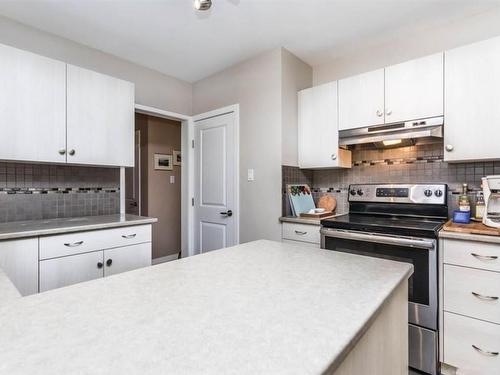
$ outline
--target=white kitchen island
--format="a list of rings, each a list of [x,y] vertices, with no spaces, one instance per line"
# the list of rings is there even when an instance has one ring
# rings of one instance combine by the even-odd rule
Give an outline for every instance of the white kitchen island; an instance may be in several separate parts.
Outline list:
[[[257,241],[230,248],[71,286],[23,298],[14,298],[0,308],[0,374],[229,374],[385,374],[407,374],[407,280],[413,268],[407,264],[268,241]]]

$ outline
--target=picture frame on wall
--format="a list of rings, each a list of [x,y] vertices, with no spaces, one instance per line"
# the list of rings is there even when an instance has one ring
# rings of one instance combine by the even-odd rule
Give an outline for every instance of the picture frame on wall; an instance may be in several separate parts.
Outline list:
[[[173,152],[173,165],[176,166],[182,166],[182,160],[181,151],[175,150]]]
[[[163,154],[159,154],[155,153],[154,156],[154,169],[157,170],[173,170],[173,159],[172,155]]]

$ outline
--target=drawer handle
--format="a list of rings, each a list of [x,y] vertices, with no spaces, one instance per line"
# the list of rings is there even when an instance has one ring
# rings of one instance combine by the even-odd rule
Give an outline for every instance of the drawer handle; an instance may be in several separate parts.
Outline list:
[[[483,300],[494,301],[499,299],[499,297],[493,296],[488,296],[482,295],[478,293],[475,292],[471,292],[475,297],[480,299]]]
[[[493,357],[494,356],[498,356],[499,354],[499,352],[495,352],[487,351],[483,350],[475,345],[472,345],[473,348],[480,353],[484,355]]]
[[[490,256],[480,255],[475,253],[471,253],[471,255],[478,259],[483,260],[494,260],[498,259],[498,256]]]
[[[71,247],[76,247],[81,245],[85,242],[83,241],[77,241],[79,242],[69,243],[64,243],[64,246]]]
[[[131,239],[136,237],[136,234],[131,234],[129,235],[122,235],[122,238],[127,239]]]
[[[295,230],[295,233],[298,235],[305,235],[308,233],[305,231],[301,231]]]

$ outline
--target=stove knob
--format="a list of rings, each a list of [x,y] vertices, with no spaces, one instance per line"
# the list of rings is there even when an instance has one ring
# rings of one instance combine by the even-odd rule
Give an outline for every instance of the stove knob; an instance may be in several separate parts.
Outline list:
[[[432,190],[428,189],[427,188],[424,192],[424,195],[427,197],[431,197],[433,193]]]
[[[351,188],[350,193],[353,197],[354,196],[356,195],[356,190],[352,189]]]
[[[443,195],[443,191],[439,189],[434,192],[434,193],[436,197],[441,197]]]
[[[360,197],[361,196],[364,194],[363,190],[359,189],[358,188],[357,193]]]

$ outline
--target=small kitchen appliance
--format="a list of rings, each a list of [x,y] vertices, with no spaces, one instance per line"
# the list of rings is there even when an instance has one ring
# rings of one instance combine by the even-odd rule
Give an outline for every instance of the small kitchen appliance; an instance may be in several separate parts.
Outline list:
[[[486,209],[483,218],[483,224],[490,227],[500,228],[500,175],[494,175],[492,176],[487,176],[482,178],[483,192],[485,204]]]
[[[435,375],[439,373],[438,336],[438,232],[446,221],[448,213],[447,200],[447,184],[366,184],[349,186],[349,214],[321,220],[321,247],[329,250],[406,262],[413,265],[415,271],[409,279],[409,366],[425,373]]]

